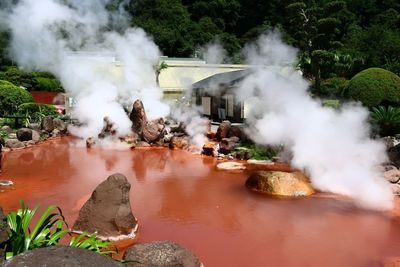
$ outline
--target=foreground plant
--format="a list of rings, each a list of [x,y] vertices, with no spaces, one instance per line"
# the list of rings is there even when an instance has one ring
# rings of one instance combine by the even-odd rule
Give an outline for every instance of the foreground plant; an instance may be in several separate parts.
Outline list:
[[[85,249],[93,251],[103,255],[108,255],[117,253],[117,251],[115,250],[108,250],[111,244],[111,242],[105,241],[98,239],[97,238],[97,234],[96,232],[94,233],[84,232],[78,236],[72,237],[72,238],[69,245],[73,247]]]
[[[378,107],[373,107],[371,117],[374,122],[379,125],[380,129],[380,132],[382,136],[386,136],[398,133],[400,129],[400,108],[396,107],[389,106],[389,107],[380,106]]]
[[[23,201],[20,199],[21,208],[14,212],[10,212],[6,217],[10,230],[7,242],[5,248],[5,255],[7,260],[19,254],[32,249],[57,245],[62,237],[66,234],[71,234],[69,230],[63,229],[64,225],[68,227],[64,217],[60,208],[54,205],[49,206],[41,216],[31,231],[30,225],[33,218],[39,207],[38,205],[32,210],[28,209]],[[111,242],[109,242],[97,239],[97,233],[91,233],[85,232],[80,235],[72,238],[69,245],[75,247],[90,250],[105,255],[109,255],[117,252],[114,250],[107,250],[110,246]]]
[[[32,219],[39,207],[38,205],[32,210],[26,208],[24,203],[21,199],[20,203],[22,207],[15,212],[11,212],[6,216],[8,224],[10,228],[9,238],[6,244],[5,251],[6,249],[6,260],[25,251],[37,248],[50,246],[58,244],[60,238],[68,232],[68,230],[63,230],[63,225],[66,225],[64,217],[62,214],[61,209],[56,206],[52,205],[48,207],[39,219],[32,231],[29,226],[31,223]]]

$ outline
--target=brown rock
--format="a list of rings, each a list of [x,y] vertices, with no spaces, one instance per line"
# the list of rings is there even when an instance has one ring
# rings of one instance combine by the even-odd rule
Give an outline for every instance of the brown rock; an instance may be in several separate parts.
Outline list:
[[[217,129],[216,138],[219,142],[220,141],[224,138],[228,137],[228,134],[231,128],[231,124],[230,121],[226,120],[222,122],[221,123]]]
[[[134,102],[132,110],[129,117],[132,122],[132,130],[140,136],[141,136],[143,129],[143,128],[147,121],[147,117],[145,111],[142,101],[138,99]]]
[[[39,248],[32,250],[30,250],[13,257],[4,264],[4,266],[14,267],[18,267],[22,266],[27,267],[40,267],[38,266],[56,267],[60,266],[65,267],[85,267],[89,266],[106,267],[121,267],[125,265],[111,259],[111,258],[89,250],[67,246],[50,246],[52,247]]]
[[[103,126],[102,130],[98,136],[99,139],[103,139],[109,136],[111,136],[115,135],[117,131],[116,130],[115,125],[111,120],[110,118],[106,116],[106,117],[103,118]]]
[[[22,128],[18,129],[16,133],[17,137],[18,140],[21,141],[27,141],[32,140],[32,130],[28,128]]]
[[[203,155],[212,156],[217,156],[218,154],[219,144],[218,142],[210,141],[205,144],[204,145],[202,149],[202,153]]]
[[[127,179],[124,175],[118,173],[110,176],[98,186],[96,188],[89,199],[80,210],[78,219],[76,221],[72,229],[76,232],[81,232],[85,231],[92,232],[97,231],[100,238],[111,240],[120,240],[134,237],[135,232],[137,229],[137,219],[133,216],[129,200],[129,193],[131,186]]]
[[[154,241],[154,242],[135,245],[127,249],[123,259],[127,262],[126,266],[130,267],[132,266],[139,267],[199,267],[203,265],[198,258],[190,251],[176,243],[171,241]]]
[[[245,184],[251,190],[272,195],[297,197],[298,196],[307,196],[312,194],[315,192],[309,181],[309,179],[300,172],[294,172],[292,173],[276,171],[254,171],[251,175],[247,180]]]
[[[169,148],[172,149],[187,149],[189,146],[189,138],[186,136],[175,136],[173,137],[172,137],[169,144]]]
[[[65,122],[58,118],[54,118],[56,119],[53,119],[53,124],[54,128],[59,130],[61,132],[59,133],[65,134],[67,131],[67,126]]]
[[[219,152],[224,154],[228,154],[236,148],[238,144],[239,140],[239,138],[235,136],[233,137],[227,138],[223,138],[220,143],[220,145]]]
[[[162,119],[158,119],[160,120],[156,120],[148,122],[144,125],[142,134],[145,141],[152,143],[157,142],[162,136],[164,128],[165,127]]]
[[[11,127],[7,125],[3,126],[0,128],[0,131],[4,132],[8,134],[12,133],[13,131]]]
[[[141,142],[138,142],[136,146],[139,147],[150,147],[150,144],[144,141],[139,141]]]
[[[95,139],[92,137],[90,137],[86,139],[86,147],[89,148],[93,147],[96,143]]]
[[[50,133],[54,130],[53,117],[51,116],[47,116],[43,118],[41,124],[41,128],[49,133]]]
[[[400,170],[396,169],[392,169],[385,172],[384,173],[384,178],[388,181],[392,183],[398,183],[400,179]]]
[[[229,138],[232,137],[239,137],[237,138],[242,139],[242,135],[243,135],[241,128],[234,126],[232,126],[229,130],[227,137]]]
[[[35,130],[32,130],[32,141],[35,141],[33,142],[38,143],[40,141],[41,137],[39,132]]]
[[[6,147],[14,149],[18,148],[22,148],[25,147],[24,143],[16,139],[8,139],[7,141],[6,139],[5,145]]]

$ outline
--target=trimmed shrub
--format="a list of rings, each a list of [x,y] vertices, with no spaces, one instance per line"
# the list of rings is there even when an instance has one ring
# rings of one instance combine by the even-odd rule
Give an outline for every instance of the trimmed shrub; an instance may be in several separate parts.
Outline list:
[[[0,80],[0,115],[11,115],[17,112],[18,108],[21,104],[33,101],[33,98],[27,90],[18,87],[11,83],[7,81]]]
[[[343,97],[346,90],[349,84],[349,80],[346,79],[341,77],[333,77],[335,78],[331,78],[321,81],[320,90],[320,91],[323,96],[332,97]]]
[[[64,92],[64,91],[59,81],[53,78],[42,77],[38,77],[34,80],[36,80],[36,85],[35,90],[53,92]]]
[[[389,71],[383,69],[377,68],[371,68],[360,72],[351,79],[349,85],[347,92],[348,96],[355,100],[361,101],[365,106],[371,107],[381,105],[400,105],[400,77],[393,73]]]

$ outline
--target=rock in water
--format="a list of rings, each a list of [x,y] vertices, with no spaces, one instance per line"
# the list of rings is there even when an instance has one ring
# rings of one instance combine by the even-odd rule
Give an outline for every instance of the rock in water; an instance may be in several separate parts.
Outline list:
[[[54,130],[53,117],[51,116],[45,116],[42,120],[41,124],[41,128],[47,132],[50,133]]]
[[[315,192],[308,179],[308,178],[299,172],[292,172],[294,173],[275,171],[254,171],[251,175],[247,180],[245,184],[251,190],[272,195],[283,196],[289,196],[293,197],[298,196],[307,196],[312,194]]]
[[[223,138],[220,143],[219,152],[224,154],[228,154],[232,151],[238,146],[239,138],[235,136],[228,138]]]
[[[142,101],[138,99],[134,102],[132,110],[129,117],[132,123],[132,130],[140,136],[142,135],[143,128],[146,123],[147,123],[147,119],[144,107]]]
[[[189,138],[186,136],[173,136],[170,141],[169,146],[170,149],[187,149],[189,146]]]
[[[221,123],[217,129],[216,138],[219,142],[220,141],[224,138],[227,138],[228,136],[228,134],[231,128],[231,124],[230,121],[226,120],[222,122]]]
[[[92,137],[90,137],[86,139],[86,147],[89,148],[93,147],[96,143],[95,139]]]
[[[32,140],[32,130],[27,128],[20,128],[19,130],[18,128],[16,135],[17,133],[17,139],[20,141],[27,141]]]
[[[6,222],[6,217],[4,216],[2,208],[0,208],[0,263],[2,262],[5,257],[5,248],[4,250],[5,243],[8,239],[8,234],[9,228],[7,223]]]
[[[170,241],[155,241],[155,242],[140,244],[135,245],[127,249],[123,259],[127,262],[126,266],[140,266],[163,267],[199,267],[203,265],[198,258],[190,251],[184,248],[178,244],[174,242]],[[130,263],[129,261],[139,262],[141,264],[134,263]]]
[[[203,145],[202,152],[202,154],[208,156],[214,156],[214,157],[218,155],[219,145],[219,143],[218,142],[210,141]]]
[[[116,127],[115,129],[115,124],[112,122],[110,118],[106,116],[106,117],[103,118],[103,128],[99,135],[98,136],[99,139],[103,139],[109,136],[112,136],[116,134],[117,132]]]
[[[25,147],[24,143],[16,139],[8,139],[7,141],[6,139],[5,146],[12,149],[23,148]]]
[[[67,131],[67,126],[65,122],[58,118],[56,118],[53,120],[53,124],[54,128],[60,131],[60,133],[65,134]]]
[[[111,259],[111,258],[89,250],[67,246],[50,246],[52,247],[39,248],[27,251],[11,258],[11,259],[4,263],[4,266],[15,267],[21,266],[28,267],[36,267],[40,266],[55,267],[59,266],[68,267],[84,267],[88,266],[105,267],[121,267],[125,265]]]
[[[160,120],[156,120],[152,121],[146,123],[143,128],[143,132],[142,132],[144,140],[148,142],[149,143],[153,143],[157,141],[161,138],[162,138],[162,134],[165,126],[164,127],[163,121],[161,118]]]
[[[131,186],[127,179],[124,175],[116,173],[110,176],[95,189],[90,198],[84,205],[79,212],[79,216],[72,228],[74,232],[81,232],[85,231],[92,232],[97,231],[100,238],[115,241],[129,238],[133,238],[137,229],[137,221],[132,213],[129,198],[129,193]]]

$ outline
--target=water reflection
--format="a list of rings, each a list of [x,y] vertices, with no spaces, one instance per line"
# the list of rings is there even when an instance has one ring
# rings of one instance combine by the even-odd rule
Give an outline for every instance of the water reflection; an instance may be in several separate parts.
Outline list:
[[[388,256],[395,256],[400,250],[400,224],[381,214],[359,210],[349,202],[335,198],[321,197],[294,200],[270,198],[247,191],[243,185],[246,177],[245,173],[230,173],[217,171],[214,166],[215,160],[180,151],[173,151],[166,149],[138,149],[133,151],[127,150],[88,149],[71,146],[68,139],[60,139],[29,149],[7,153],[3,172],[0,179],[10,179],[16,182],[15,190],[10,190],[0,194],[0,205],[7,211],[18,208],[18,198],[24,198],[30,206],[39,203],[43,205],[56,204],[62,207],[69,223],[73,223],[80,208],[89,197],[94,188],[109,175],[116,172],[124,173],[131,182],[131,202],[135,216],[139,219],[140,228],[139,241],[170,239],[183,244],[198,254],[206,266],[366,266],[375,260]]]

